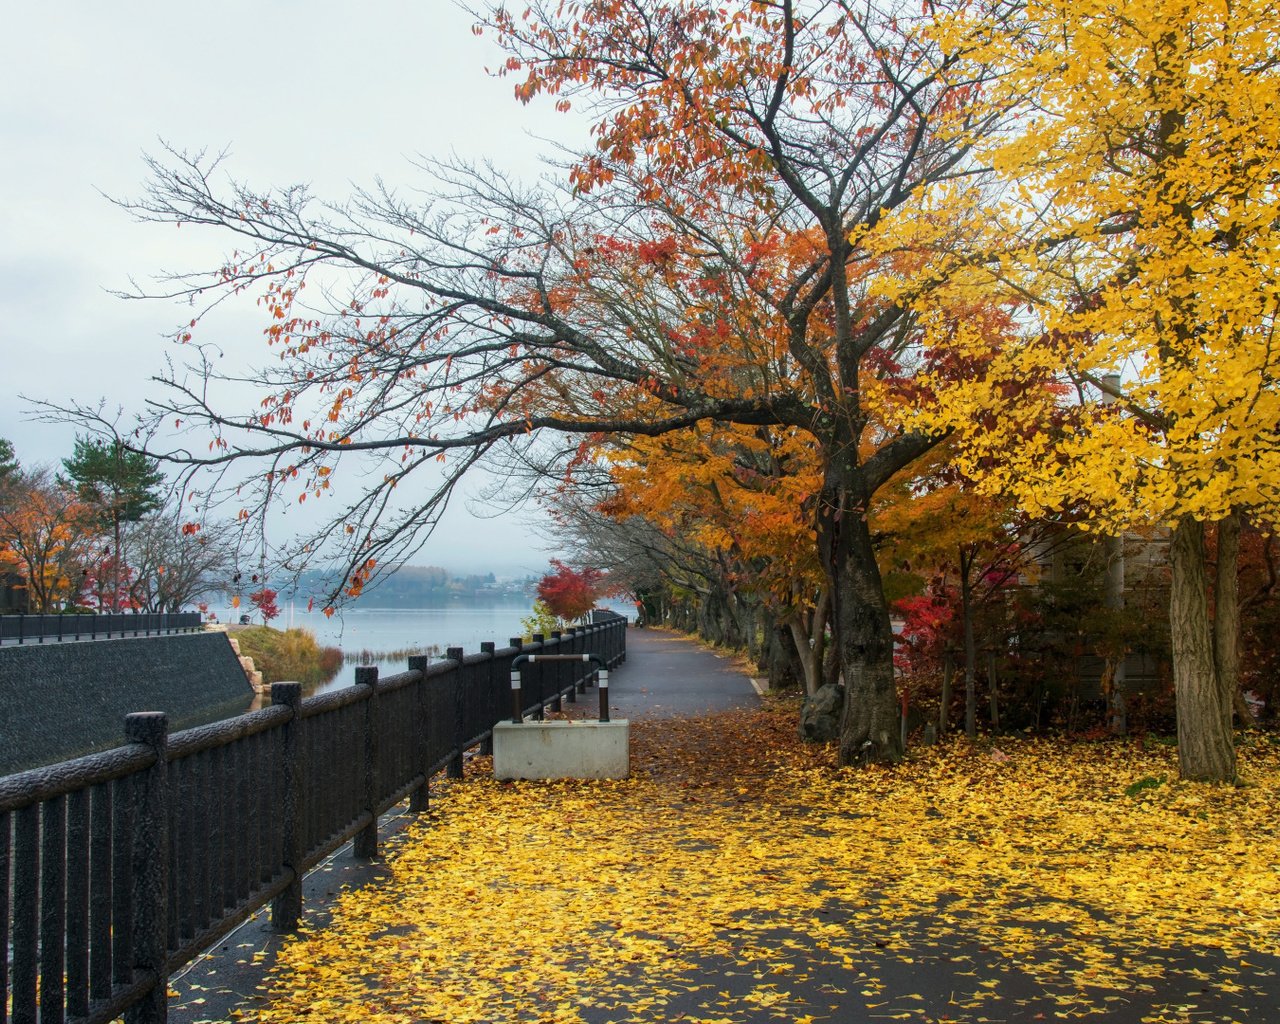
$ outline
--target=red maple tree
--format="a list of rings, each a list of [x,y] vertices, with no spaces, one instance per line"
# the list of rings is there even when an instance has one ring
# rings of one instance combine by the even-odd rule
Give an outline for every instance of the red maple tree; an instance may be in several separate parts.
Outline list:
[[[537,586],[538,597],[561,621],[570,622],[584,618],[594,606],[605,575],[598,570],[589,567],[578,571],[554,558],[551,562],[554,571],[544,576]]]

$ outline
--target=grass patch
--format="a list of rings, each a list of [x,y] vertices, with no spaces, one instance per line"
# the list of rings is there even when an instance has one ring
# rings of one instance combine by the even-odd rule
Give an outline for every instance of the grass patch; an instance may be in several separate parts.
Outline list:
[[[1164,774],[1159,776],[1147,776],[1127,786],[1124,791],[1125,795],[1129,797],[1136,797],[1145,791],[1155,789],[1164,784],[1168,780]]]
[[[310,630],[295,628],[281,631],[268,626],[249,626],[237,629],[232,634],[239,643],[242,654],[253,658],[256,669],[262,672],[264,682],[297,681],[307,687],[329,682],[343,667],[343,653],[336,647],[321,647]]]

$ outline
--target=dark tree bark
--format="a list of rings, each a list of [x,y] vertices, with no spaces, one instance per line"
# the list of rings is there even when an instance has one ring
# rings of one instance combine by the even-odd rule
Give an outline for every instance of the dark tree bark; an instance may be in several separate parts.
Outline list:
[[[1208,576],[1205,570],[1204,524],[1186,516],[1174,528],[1170,549],[1171,570],[1170,619],[1177,715],[1180,775],[1185,779],[1201,781],[1230,781],[1236,778],[1236,761],[1231,728],[1231,703],[1221,683],[1215,662],[1214,641],[1208,606]]]
[[[903,754],[900,738],[898,706],[892,661],[893,641],[889,613],[865,512],[870,495],[862,478],[864,474],[849,455],[843,465],[839,459],[829,468],[821,499],[819,518],[819,540],[831,580],[833,614],[845,686],[845,701],[840,734],[840,763],[898,763]]]
[[[805,690],[805,676],[790,626],[776,623],[771,624],[767,632],[766,667],[769,688],[773,690],[796,689]]]

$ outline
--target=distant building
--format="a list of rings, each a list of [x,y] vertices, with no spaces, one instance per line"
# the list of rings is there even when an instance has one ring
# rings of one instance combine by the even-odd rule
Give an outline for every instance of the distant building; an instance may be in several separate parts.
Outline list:
[[[1167,681],[1169,668],[1163,642],[1169,586],[1169,531],[1156,529],[1148,533],[1127,532],[1117,541],[1068,527],[1031,545],[1032,571],[1021,576],[1020,584],[1031,587],[1065,589],[1075,584],[1083,588],[1095,588],[1099,597],[1109,583],[1131,622],[1144,619],[1148,625],[1130,642],[1124,664],[1116,673],[1122,692],[1141,692]],[[1076,638],[1060,637],[1061,644],[1075,647],[1075,673],[1080,696],[1086,700],[1101,696],[1101,682],[1107,669],[1105,659],[1095,650],[1097,639],[1082,632]]]
[[[29,610],[27,586],[24,579],[20,574],[9,572],[2,572],[0,576],[0,614],[17,613],[24,613]]]

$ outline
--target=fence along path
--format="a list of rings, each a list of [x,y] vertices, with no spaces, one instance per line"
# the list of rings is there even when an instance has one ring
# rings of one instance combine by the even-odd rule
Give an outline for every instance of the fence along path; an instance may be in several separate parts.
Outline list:
[[[410,812],[426,810],[429,779],[440,770],[461,778],[465,750],[490,743],[493,725],[510,714],[510,665],[519,653],[599,654],[611,669],[625,659],[626,620],[620,617],[523,645],[515,638],[502,650],[487,642],[478,655],[451,648],[444,662],[411,657],[409,671],[379,679],[377,668],[356,669],[356,685],[303,700],[298,683],[274,684],[271,707],[169,736],[164,714],[144,712],[127,716],[125,746],[0,779],[0,937],[10,954],[0,958],[0,1024],[104,1024],[124,1014],[129,1024],[152,1024],[166,1019],[167,977],[269,902],[274,928],[292,930],[300,917],[303,874],[351,838],[358,858],[377,855],[379,815],[408,797]],[[589,663],[552,662],[524,668],[523,700],[526,715],[574,699],[592,683]]]
[[[47,615],[41,614],[0,614],[0,644],[20,644],[105,639],[116,637],[199,631],[203,629],[202,618],[199,612],[169,613],[104,612],[96,613]]]

